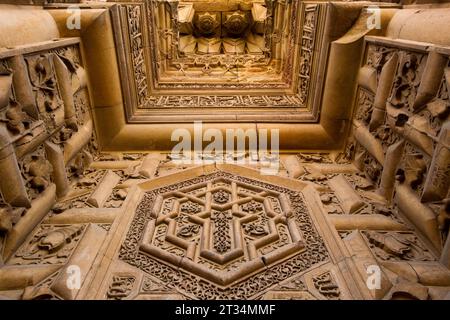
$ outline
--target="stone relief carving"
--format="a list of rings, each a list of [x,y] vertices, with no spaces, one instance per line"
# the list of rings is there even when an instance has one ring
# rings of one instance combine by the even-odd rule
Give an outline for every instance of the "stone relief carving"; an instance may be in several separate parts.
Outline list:
[[[332,193],[323,193],[321,196],[321,200],[327,213],[332,214],[339,214],[343,213],[343,212],[339,204],[339,201],[336,196]]]
[[[21,105],[14,101],[10,101],[9,106],[5,111],[4,115],[0,121],[6,123],[6,126],[10,133],[14,135],[19,135],[23,133],[30,128],[30,125],[32,121],[28,115],[23,111]]]
[[[381,175],[383,167],[382,166],[370,153],[366,152],[364,157],[363,159],[364,167],[364,171],[367,176],[372,182],[373,184],[378,185]]]
[[[449,117],[450,104],[449,99],[450,77],[450,68],[448,67],[444,69],[444,74],[440,85],[437,93],[435,97],[421,109],[416,113],[416,120],[418,124],[418,128],[425,130],[430,133],[433,137],[437,138],[439,134],[444,123],[448,121]]]
[[[395,49],[381,46],[372,44],[368,45],[367,53],[366,64],[371,67],[375,68],[377,70],[377,74],[378,78],[381,72],[383,67],[386,63],[391,57]]]
[[[196,107],[200,108],[221,107],[225,108],[236,107],[297,107],[299,103],[297,96],[283,95],[272,95],[268,96],[262,95],[255,96],[249,95],[225,95],[217,96],[213,95],[205,96],[191,95],[187,96],[173,95],[157,97],[159,96],[150,97],[141,108],[147,109],[150,108],[187,108]]]
[[[45,124],[47,129],[50,133],[62,124],[63,114],[63,103],[60,95],[53,63],[53,53],[47,53],[45,54],[33,55],[25,57],[32,86],[34,92],[38,111]]]
[[[443,160],[447,153],[447,147],[443,147],[442,141],[448,119],[448,56],[434,51],[399,43],[398,47],[392,42],[374,41],[369,37],[366,48],[366,61],[360,71],[359,88],[359,98],[357,102],[355,118],[361,122],[355,122],[354,138],[357,142],[354,157],[356,166],[371,180],[375,192],[384,196],[387,202],[392,202],[388,209],[379,211],[372,203],[366,210],[376,209],[381,214],[393,211],[396,218],[398,209],[431,239],[436,243],[442,235],[437,223],[432,222],[425,232],[425,220],[440,213],[448,193],[448,167],[447,162]],[[366,102],[361,92],[373,92],[373,101]],[[364,198],[370,203],[377,197]]]
[[[327,299],[332,300],[339,300],[340,298],[340,292],[339,288],[334,279],[330,271],[325,273],[321,274],[313,278],[313,282],[315,287],[319,292],[322,295]]]
[[[277,290],[288,291],[294,290],[299,291],[307,290],[307,287],[302,277],[294,277],[294,278],[277,286],[276,288]]]
[[[3,105],[3,86],[2,90],[2,104],[0,108],[0,125],[6,129],[12,144],[5,146],[13,152],[8,155],[8,176],[2,176],[1,193],[6,194],[5,207],[1,204],[1,233],[5,236],[4,249],[4,257],[11,266],[18,265],[27,268],[31,265],[61,265],[67,262],[85,231],[85,225],[72,225],[68,224],[54,225],[38,224],[47,215],[61,213],[70,206],[84,206],[84,203],[70,202],[54,204],[55,199],[68,194],[75,176],[70,168],[75,163],[78,167],[78,175],[86,168],[88,162],[92,157],[90,152],[95,152],[95,140],[84,126],[90,121],[90,102],[85,71],[82,64],[78,41],[74,38],[69,45],[59,45],[55,42],[33,45],[15,50],[11,55],[6,50],[6,58],[1,61],[0,74],[2,86],[4,75],[15,80],[5,82],[9,87],[7,105]],[[25,288],[22,299],[60,299],[47,284],[44,283]],[[78,161],[81,152],[83,161]],[[6,150],[2,144],[2,153]],[[14,200],[18,196],[21,201]]]
[[[22,159],[20,161],[20,167],[22,170],[22,174],[29,193],[30,198],[33,199],[46,189],[52,181],[51,175],[53,170],[51,165],[46,157],[45,152],[43,147],[40,147],[33,152],[27,155]]]
[[[203,11],[195,9],[192,4],[180,2],[174,2],[167,4],[149,1],[147,6],[149,13],[150,36],[160,35],[155,39],[153,52],[162,58],[158,67],[154,67],[154,74],[162,76],[173,70],[182,71],[172,80],[183,79],[192,79],[197,69],[206,76],[215,76],[219,74],[236,76],[237,66],[243,69],[254,66],[258,67],[268,65],[269,61],[266,56],[270,46],[270,38],[266,34],[272,30],[270,14],[272,10],[272,1],[265,4],[251,4],[253,10],[236,10],[231,3],[228,9]],[[156,83],[158,87],[168,88],[178,86],[170,83]],[[228,86],[227,82],[223,83],[218,86],[210,83],[210,87]],[[170,19],[159,13],[164,10]],[[249,17],[254,15],[257,20]],[[249,81],[246,86],[252,86]],[[258,27],[263,24],[263,28]]]
[[[365,90],[360,88],[359,91],[358,95],[357,110],[355,116],[356,119],[362,121],[365,125],[369,125],[370,122],[373,109],[374,97],[373,95],[369,93]]]
[[[150,115],[165,113],[165,109],[228,108],[267,108],[270,113],[272,108],[304,108],[307,113],[314,113],[313,118],[317,117],[316,110],[309,105],[313,102],[306,99],[311,89],[309,83],[316,77],[311,74],[313,66],[317,64],[315,35],[314,31],[323,20],[320,9],[321,5],[301,5],[295,2],[290,5],[284,2],[267,1],[263,4],[253,3],[237,11],[197,11],[191,4],[182,2],[160,2],[149,0],[144,4],[121,4],[116,14],[116,23],[129,43],[129,49],[133,57],[139,57],[139,69],[134,64],[128,66],[124,62],[122,78],[127,77],[126,86],[131,82],[136,84],[131,86],[133,93],[127,99],[126,107],[129,120],[139,122],[141,118],[134,110],[141,109]],[[226,92],[211,96],[174,94],[174,90],[179,90],[181,81],[184,88],[195,89],[222,90],[249,89],[275,89],[272,95],[257,94],[252,95],[230,94]],[[295,54],[299,30],[297,26],[304,11],[306,16],[303,20],[310,33],[304,33],[302,49]],[[297,58],[305,60],[301,63],[303,70],[295,70],[297,65],[292,61]],[[144,38],[149,38],[149,49],[137,43],[148,41]],[[232,21],[237,31],[227,32],[227,24],[231,29]],[[283,54],[275,53],[276,46],[283,48]],[[300,84],[297,88],[291,87],[298,77]],[[281,29],[288,30],[286,36],[281,36]],[[284,94],[290,87],[295,94]],[[120,19],[126,19],[127,25],[121,25]],[[287,21],[277,21],[283,16],[287,17]],[[292,29],[288,29],[288,24],[293,25]],[[204,23],[206,29],[201,31]],[[143,17],[144,10],[148,15]],[[122,79],[123,86],[126,80]]]
[[[399,135],[394,132],[389,125],[381,125],[373,132],[374,136],[379,140],[382,146],[385,153],[386,154],[388,147],[392,146],[393,145],[401,139]]]
[[[333,161],[330,157],[329,154],[324,153],[322,154],[317,153],[309,154],[305,153],[301,153],[297,155],[297,156],[300,162],[305,163],[312,163],[316,162],[327,163],[333,163]]]
[[[300,63],[299,86],[298,90],[299,92],[299,98],[302,104],[306,103],[309,93],[309,88],[311,79],[312,63],[316,41],[316,33],[320,6],[317,4],[309,4],[305,6],[303,18],[303,26],[301,38],[301,48],[300,55],[301,59]]]
[[[304,254],[314,253],[313,261],[323,261],[327,256],[326,251],[311,225],[301,195],[267,184],[219,172],[208,176],[197,178],[147,193],[138,208],[135,219],[120,252],[121,259],[139,268],[166,283],[171,283],[188,294],[201,299],[215,297],[241,298],[254,296],[261,292],[267,285],[274,284],[282,278],[295,274],[297,270],[302,270],[307,262],[303,260]],[[211,212],[190,213],[187,219],[191,224],[198,225],[201,233],[212,232],[212,240],[209,245],[204,243],[199,246],[197,233],[183,233],[186,225],[178,226],[175,217],[186,214],[177,210],[182,207],[177,203],[188,200],[201,204],[206,208],[216,208]],[[271,232],[267,235],[257,232],[241,240],[235,221],[252,221],[262,214],[267,216],[266,228]],[[247,276],[248,269],[258,268],[260,257],[279,251],[280,260],[267,270],[254,276]],[[280,208],[287,205],[286,200],[280,196],[280,191],[289,195],[293,216],[288,218],[287,237],[281,235],[277,225],[285,226]],[[190,257],[189,270],[192,275],[181,269],[177,270],[166,253]],[[252,198],[259,203],[262,211],[254,213],[249,205],[249,214],[235,207],[239,198],[250,202]],[[219,272],[206,271],[214,264],[224,266],[238,259],[233,269],[226,268]],[[216,197],[220,202],[205,202],[202,197],[210,198],[209,193],[222,195]],[[228,276],[244,279],[237,285],[227,283]],[[148,210],[155,206],[155,201],[162,204],[155,207],[156,219],[149,216]],[[170,206],[162,206],[166,202],[164,194],[176,198],[170,201]],[[307,243],[303,246],[297,233],[301,231]],[[292,250],[298,252],[292,259],[284,255]],[[228,285],[227,289],[219,289],[214,283],[223,283]],[[141,246],[134,241],[142,237],[146,239]],[[218,192],[214,193],[215,188],[224,191],[223,188],[231,188],[229,192]],[[265,200],[261,203],[260,197],[271,196],[271,200]],[[213,282],[208,284],[200,280],[204,277]],[[196,259],[198,249],[203,261]],[[260,251],[268,245],[272,245],[271,249]],[[278,214],[270,203],[279,208]],[[176,230],[184,230],[177,237]],[[166,248],[163,256],[159,248]],[[224,193],[229,200],[222,201]],[[308,239],[316,239],[308,245]],[[185,235],[192,237],[187,242]],[[152,258],[163,259],[164,263]],[[165,243],[171,245],[164,247],[160,247]],[[170,251],[175,246],[178,250]],[[278,239],[284,239],[281,244]],[[277,273],[284,269],[282,274]],[[210,261],[206,264],[201,262]]]
[[[22,300],[61,300],[63,299],[51,290],[51,286],[59,275],[61,271],[57,271],[36,285],[34,286],[29,286],[24,289],[22,296]]]
[[[128,190],[126,189],[114,189],[111,195],[104,205],[104,207],[109,208],[120,208],[123,202],[126,198],[128,194]]]
[[[426,61],[426,57],[422,54],[402,51],[404,52],[400,52],[400,59],[395,80],[394,81],[391,95],[388,101],[393,107],[400,109],[405,109],[413,113],[413,107],[418,88]]]
[[[165,285],[159,281],[153,278],[148,276],[144,276],[141,286],[140,292],[145,293],[162,293],[173,292],[173,289]]]
[[[134,276],[128,275],[113,275],[109,288],[107,292],[107,299],[112,300],[121,300],[127,298],[133,290],[136,279]]]
[[[217,173],[163,186],[149,192],[141,200],[120,251],[120,260],[138,268],[144,276],[113,272],[101,297],[111,299],[130,299],[136,288],[143,294],[179,292],[190,299],[254,299],[274,291],[307,291],[305,275],[330,259],[321,237],[312,223],[303,194],[274,184],[231,174]],[[370,230],[375,225],[366,224],[352,230],[337,230],[346,242],[358,234],[379,261],[401,263],[419,262],[431,270],[438,262],[437,256],[448,236],[449,217],[448,194],[448,113],[449,65],[446,61],[438,90],[423,104],[417,104],[430,54],[422,50],[406,50],[406,43],[397,49],[391,40],[390,46],[370,46],[364,67],[374,68],[378,87],[385,66],[399,56],[392,88],[385,116],[373,126],[373,111],[378,91],[360,85],[355,116],[374,140],[362,141],[353,135],[343,158],[320,153],[299,154],[297,158],[306,171],[299,179],[313,182],[327,214],[355,217],[371,215],[384,216],[399,222],[398,211],[411,218],[411,211],[417,216],[406,227],[395,225],[399,230]],[[57,181],[58,168],[47,147],[48,142],[55,144],[64,156],[71,152],[71,142],[90,118],[89,93],[83,82],[83,68],[78,45],[49,50],[27,51],[23,58],[38,113],[33,114],[29,105],[23,104],[11,80],[17,68],[10,57],[0,61],[0,89],[8,88],[6,97],[0,96],[0,125],[14,141],[20,180],[24,185],[30,208],[25,203],[13,204],[7,196],[0,195],[0,249],[10,246],[10,232],[30,209],[36,210],[36,203]],[[125,211],[122,207],[132,185],[150,177],[141,173],[143,154],[124,154],[119,158],[97,154],[95,134],[91,133],[92,138],[87,139],[63,163],[70,191],[64,196],[51,195],[49,220],[71,209],[87,209],[72,211],[84,219],[92,212],[95,219]],[[85,224],[48,224],[44,212],[39,217],[45,223],[26,227],[21,236],[24,240],[7,260],[0,256],[0,264],[10,267],[62,266],[70,259],[87,229]],[[239,107],[289,107],[301,105],[300,96],[280,95],[165,95],[150,98],[147,93],[141,95],[143,107],[173,108],[202,106]],[[264,44],[258,39],[245,38],[247,48],[242,49],[243,39],[224,40],[233,56],[200,56],[179,66],[187,74],[194,69],[212,77],[217,67],[229,77],[235,73],[235,66],[265,62],[262,52],[245,53],[251,41],[263,52],[269,41],[282,43],[281,31],[263,26]],[[134,65],[142,74],[134,79],[145,93],[151,85],[145,64],[145,9],[134,4],[126,9],[132,40]],[[334,269],[313,277],[311,285],[326,299],[339,299],[343,296],[345,280],[337,284]],[[23,289],[22,299],[62,299],[49,288],[60,274],[55,272],[37,284]],[[314,58],[306,60],[318,45],[309,33],[290,20],[293,30],[298,30],[306,59],[301,63],[302,75],[314,76]],[[420,228],[424,208],[436,213],[436,229],[443,241],[432,250],[422,238],[431,236]],[[354,199],[343,201],[327,184],[341,174],[348,180]],[[243,15],[231,13],[223,29],[228,33],[245,33],[245,29],[262,27],[253,25],[242,27]],[[104,203],[97,204],[91,199],[106,175],[112,172],[119,182],[105,191]],[[387,167],[393,167],[397,179],[393,187],[396,198],[392,199],[381,192]],[[57,66],[66,68],[75,112],[70,116],[63,82]],[[407,211],[398,199],[405,185],[415,193],[408,197],[420,209]],[[155,30],[179,50],[177,39],[171,25],[165,30]],[[306,6],[305,21],[311,29],[319,17],[313,15],[318,5]],[[118,232],[113,223],[96,222],[91,225],[102,231]],[[405,147],[398,150],[398,163],[389,158],[390,147],[404,141]],[[94,159],[120,169],[93,168],[85,170]],[[358,173],[348,174],[349,163],[352,158],[360,165]],[[427,286],[420,284],[421,288],[419,298],[430,298]],[[44,145],[35,129],[40,126],[46,133]],[[122,160],[140,163],[123,168]],[[382,161],[372,147],[381,146]],[[405,289],[395,285],[392,297]],[[273,18],[273,8],[267,7],[268,20]],[[311,77],[301,90],[310,91]],[[346,201],[358,203],[347,211]],[[281,70],[289,69],[289,59]],[[170,56],[174,50],[160,53]],[[313,169],[319,163],[323,169]],[[60,201],[52,206],[55,197]]]
[[[142,6],[136,5],[138,6],[126,6],[127,10],[129,27],[129,31],[130,43],[132,52],[131,53],[133,64],[135,83],[138,102],[140,106],[145,103],[147,95],[147,74],[145,62],[144,49],[144,36],[142,30],[142,26],[143,14],[141,10]]]
[[[450,202],[447,198],[440,207],[439,210],[438,218],[439,228],[442,234],[442,236],[443,240],[447,238],[450,233]]]
[[[428,156],[409,143],[407,143],[405,149],[402,161],[397,172],[397,179],[402,183],[406,183],[414,190],[419,194],[421,194],[423,190],[424,185],[426,178],[428,168],[430,164],[430,160]]]
[[[370,247],[376,256],[378,258],[382,260],[389,260],[398,261],[402,260],[413,261],[431,261],[436,259],[422,243],[414,233],[404,232],[388,232],[366,231],[362,231],[368,242]]]
[[[41,225],[41,227],[34,233],[29,241],[25,245],[20,248],[9,263],[22,265],[27,264],[56,264],[63,263],[68,259],[75,248],[82,235],[86,225]]]

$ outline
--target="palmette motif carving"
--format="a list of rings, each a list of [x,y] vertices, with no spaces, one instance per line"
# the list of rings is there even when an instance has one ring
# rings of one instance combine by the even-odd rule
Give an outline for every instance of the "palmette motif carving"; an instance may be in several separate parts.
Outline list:
[[[30,128],[31,124],[33,120],[24,112],[20,104],[14,100],[10,98],[10,102],[3,115],[0,114],[0,122],[6,123],[6,127],[12,135],[19,135],[23,133]]]
[[[186,213],[191,214],[199,213],[201,210],[202,209],[200,205],[191,201],[190,201],[183,203],[181,206],[181,211]]]
[[[242,209],[244,212],[251,213],[255,213],[263,209],[262,205],[259,203],[255,201],[251,201],[247,203],[246,202],[243,206],[242,204]]]
[[[368,152],[366,152],[365,151],[363,160],[364,164],[364,172],[374,185],[378,185],[381,177],[381,175],[383,168],[381,164]]]
[[[322,241],[313,226],[300,194],[283,188],[254,180],[221,172],[217,172],[206,176],[195,178],[146,193],[138,207],[126,238],[120,250],[120,259],[150,274],[166,284],[170,284],[182,291],[185,295],[200,299],[216,298],[239,299],[261,295],[266,289],[314,264],[327,259],[328,255]],[[280,201],[275,195],[280,193],[286,194],[291,204],[293,222],[298,230],[291,230],[279,219],[283,215],[270,210],[271,206],[265,201],[258,200],[264,213],[267,217],[266,228],[271,232],[271,236],[280,235],[275,237],[271,249],[264,245],[265,251],[258,251],[258,239],[267,236],[256,227],[257,233],[240,244],[236,233],[239,219],[258,219],[257,214],[232,209],[232,213],[226,213],[227,206],[233,207],[233,203],[240,197],[258,197],[271,195],[269,202]],[[227,203],[222,204],[211,202],[206,202],[205,209],[212,205],[219,214],[212,213],[210,223],[208,210],[192,214],[183,219],[185,224],[178,230],[183,230],[188,220],[190,225],[198,225],[203,239],[209,238],[204,230],[211,228],[212,241],[210,245],[213,251],[200,247],[197,234],[185,234],[181,232],[172,235],[181,239],[191,239],[188,243],[173,239],[171,232],[173,220],[178,213],[176,202],[183,201],[188,191],[192,201],[201,203],[205,201],[203,195],[214,190],[217,183],[219,190],[231,187],[233,195]],[[300,234],[305,245],[300,247],[280,260],[272,263],[258,273],[250,275],[240,269],[250,262],[254,263],[259,260],[258,256],[268,254],[277,250],[281,253],[293,244],[292,239],[297,237],[296,232]],[[178,267],[155,251],[152,246],[163,249],[166,253],[170,253],[173,246],[181,246],[178,250],[183,256],[192,258],[194,264],[188,270]],[[157,218],[153,218],[151,212],[157,198],[166,195],[176,195],[170,206],[162,205]],[[238,271],[239,281],[227,284],[223,287],[214,282],[223,281],[220,275]],[[195,264],[201,265],[205,268],[219,271],[213,277],[199,273]],[[143,233],[152,242],[139,246]],[[149,227],[156,224],[155,234],[149,238]],[[218,219],[223,228],[215,229],[215,219]],[[233,239],[225,234],[227,229],[234,234]],[[273,229],[274,221],[282,229]],[[250,249],[256,244],[257,252]],[[194,252],[200,252],[199,258]]]
[[[82,176],[78,179],[73,187],[74,189],[86,191],[92,191],[104,177],[106,173],[106,170],[100,170],[88,169],[83,172]]]
[[[189,238],[198,234],[200,230],[200,226],[198,225],[191,224],[187,224],[183,226],[182,226],[177,233],[177,236],[185,238]],[[185,216],[184,216],[184,217],[188,218]]]
[[[111,194],[111,195],[104,205],[105,208],[118,208],[122,205],[128,194],[128,190],[124,189],[114,189]]]
[[[267,220],[265,219],[259,219],[258,222],[260,223],[255,223],[245,224],[243,228],[245,234],[249,235],[250,236],[261,236],[269,234],[269,231],[266,225]]]
[[[223,204],[228,202],[230,197],[228,192],[223,190],[219,190],[219,191],[213,194],[213,197],[214,201],[220,204]]]
[[[73,208],[78,208],[78,209],[87,207],[88,206],[87,201],[89,197],[89,193],[84,193],[83,195],[73,198],[70,200],[61,202],[57,202],[49,213],[50,216],[55,214],[59,214],[62,213],[67,210]]]
[[[333,192],[326,192],[328,193],[323,193],[320,198],[322,202],[323,206],[325,210],[328,214],[343,214],[343,211],[340,205],[339,206],[339,201]]]

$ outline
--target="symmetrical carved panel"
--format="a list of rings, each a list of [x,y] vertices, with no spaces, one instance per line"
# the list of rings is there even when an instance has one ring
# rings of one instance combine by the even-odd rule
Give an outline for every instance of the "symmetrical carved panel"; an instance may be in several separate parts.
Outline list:
[[[284,188],[221,172],[212,174],[165,187],[146,193],[137,209],[135,217],[120,251],[120,258],[154,276],[168,285],[174,285],[186,294],[200,299],[211,298],[249,298],[260,294],[271,286],[321,261],[326,261],[328,254],[322,241],[312,225],[302,195]]]

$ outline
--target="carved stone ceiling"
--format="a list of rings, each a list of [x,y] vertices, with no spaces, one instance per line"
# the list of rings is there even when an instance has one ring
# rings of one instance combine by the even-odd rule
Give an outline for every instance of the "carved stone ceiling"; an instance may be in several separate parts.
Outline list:
[[[90,64],[85,50],[93,45],[83,37],[57,39],[0,49],[0,299],[353,299],[450,299],[450,191],[450,47],[422,42],[365,35],[361,50],[352,106],[354,116],[344,150],[281,154],[278,174],[264,175],[268,158],[255,161],[251,151],[235,153],[232,158],[243,165],[211,163],[212,155],[202,154],[207,165],[179,164],[180,157],[157,152],[100,151],[99,124],[114,126],[115,109],[98,105],[99,86],[90,86],[95,75],[102,74],[101,80],[111,80]],[[278,115],[291,102],[311,111],[308,101],[315,83],[318,41],[327,3],[271,2],[185,2],[149,0],[145,2],[111,5],[128,111],[150,110],[146,117],[164,118],[163,108],[179,118],[209,107],[217,118],[237,107],[258,111],[265,108]],[[292,77],[285,82],[293,92],[276,95],[275,82],[253,83],[256,87],[266,85],[264,94],[242,81],[213,78],[222,67],[221,59],[233,58],[240,63],[247,55],[270,61],[280,60],[284,70],[293,70]],[[434,11],[412,9],[411,19],[433,26],[439,21],[449,22],[450,9]],[[287,38],[300,45],[292,56],[280,37],[282,55],[273,47],[279,21],[288,21]],[[160,129],[145,132],[142,124],[133,139],[149,141]],[[184,73],[171,69],[180,58],[195,62]],[[333,47],[329,54],[339,52],[347,62],[354,45]],[[172,73],[187,79],[162,81]],[[260,52],[253,52],[253,40],[259,37]],[[198,82],[188,83],[197,71],[203,73]],[[284,139],[300,139],[299,130]],[[190,49],[182,45],[182,38],[192,41]],[[21,8],[37,16],[39,10]],[[200,71],[209,63],[211,73]],[[100,27],[91,33],[104,36]],[[251,70],[254,66],[243,65],[240,70]],[[53,17],[47,16],[49,25],[54,25]],[[400,26],[410,34],[414,33],[405,25]],[[207,59],[219,59],[216,66]],[[212,87],[220,93],[211,95]],[[131,148],[136,141],[128,139]]]
[[[273,5],[254,1],[246,2],[196,2],[192,3],[181,1],[176,12],[170,7],[164,9],[170,14],[170,18],[173,25],[171,30],[162,30],[159,44],[160,48],[159,53],[163,62],[160,66],[159,81],[164,82],[181,82],[185,85],[190,84],[207,84],[212,83],[226,85],[232,83],[250,83],[277,82],[282,81],[282,74],[278,71],[281,60],[274,57],[270,46],[274,27],[273,20],[270,15],[273,10]],[[158,15],[155,22],[158,27],[170,24]]]
[[[318,121],[318,107],[313,103],[312,70],[318,63],[319,33],[324,22],[324,8],[320,4],[306,5],[297,0],[289,2],[281,0],[214,1],[166,1],[148,0],[143,4],[120,4],[113,10],[117,47],[120,64],[125,107],[129,122],[139,122],[156,121],[169,112],[180,114],[178,121],[185,119],[186,114],[196,114],[196,120],[207,120],[201,114],[217,112],[218,107],[222,114],[236,114],[237,110],[247,112],[252,120],[258,120],[258,112],[267,112],[279,115],[286,113],[291,121]]]

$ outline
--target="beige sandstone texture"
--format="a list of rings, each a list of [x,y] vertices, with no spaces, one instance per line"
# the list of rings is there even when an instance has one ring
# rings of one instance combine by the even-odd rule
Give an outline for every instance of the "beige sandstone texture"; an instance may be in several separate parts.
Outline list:
[[[113,300],[198,299],[437,300],[450,298],[450,4],[429,1],[390,3],[351,1],[209,1],[205,0],[185,1],[26,1],[0,1],[0,299]],[[193,138],[196,149],[209,150],[212,132],[218,133],[223,150],[228,139],[237,141],[231,149],[201,154],[198,162],[182,162],[182,155],[171,152],[180,140],[172,138],[175,131]],[[247,135],[240,147],[239,137],[228,137],[230,129]],[[381,8],[375,17],[368,7],[375,4]],[[276,162],[276,171],[267,174],[268,167]],[[68,8],[78,2],[79,10]]]

